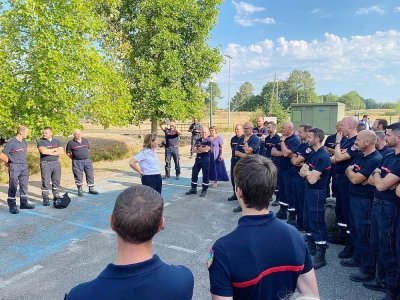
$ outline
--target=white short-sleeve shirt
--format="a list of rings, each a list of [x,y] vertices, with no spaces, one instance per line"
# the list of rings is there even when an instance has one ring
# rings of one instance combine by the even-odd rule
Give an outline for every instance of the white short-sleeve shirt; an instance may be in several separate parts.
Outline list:
[[[142,171],[143,171],[144,175],[156,175],[161,174],[160,164],[159,160],[157,156],[156,149],[152,150],[153,149],[144,149],[132,157],[137,160]]]

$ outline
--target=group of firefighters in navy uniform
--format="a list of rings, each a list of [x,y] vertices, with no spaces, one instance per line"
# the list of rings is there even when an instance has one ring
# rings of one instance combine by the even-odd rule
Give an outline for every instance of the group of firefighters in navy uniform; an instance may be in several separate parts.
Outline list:
[[[35,209],[34,205],[28,202],[28,191],[29,171],[27,161],[27,144],[26,139],[29,133],[29,129],[25,126],[20,126],[15,137],[9,140],[0,154],[0,159],[7,164],[9,173],[9,185],[7,201],[10,214],[18,214],[19,212],[16,202],[16,195],[19,185],[20,209]],[[43,202],[44,206],[50,206],[49,194],[51,189],[54,201],[60,198],[61,166],[59,159],[60,155],[64,155],[64,150],[59,139],[53,138],[53,132],[51,127],[45,127],[42,132],[42,136],[37,143],[37,147],[40,155],[41,187]],[[90,146],[88,140],[81,137],[81,131],[77,129],[73,134],[74,138],[67,143],[66,150],[66,154],[72,161],[72,169],[77,187],[78,191],[78,196],[83,197],[84,195],[82,187],[83,181],[83,172],[86,176],[86,179],[90,194],[98,194],[94,187],[93,165],[89,157],[89,150]]]

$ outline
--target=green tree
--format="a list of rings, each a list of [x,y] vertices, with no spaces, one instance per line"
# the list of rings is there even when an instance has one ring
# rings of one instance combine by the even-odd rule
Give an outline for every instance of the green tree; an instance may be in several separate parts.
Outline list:
[[[211,48],[208,44],[209,33],[216,24],[219,6],[222,0],[121,0],[122,4],[119,9],[119,14],[115,16],[110,25],[115,31],[121,34],[122,48],[127,49],[126,56],[120,56],[125,65],[125,71],[130,81],[132,98],[133,120],[136,123],[149,118],[152,120],[152,132],[156,132],[158,119],[166,118],[181,120],[200,115],[206,98],[205,92],[201,88],[201,84],[207,81],[213,73],[219,71],[222,60],[222,56],[217,48]]]
[[[330,94],[326,94],[321,96],[322,98],[323,103],[327,103],[338,102],[340,97],[339,96],[332,93],[328,93]]]
[[[101,47],[101,39],[107,27],[105,20],[98,12],[99,6],[108,6],[111,10],[116,4],[116,0],[84,0],[66,1],[34,0],[28,1],[17,0],[8,2],[9,6],[0,13],[0,74],[1,116],[0,131],[10,135],[18,124],[26,124],[31,130],[32,136],[38,136],[43,126],[51,126],[58,133],[68,134],[79,125],[79,115],[88,114],[94,122],[104,126],[128,124],[130,115],[130,95],[127,82],[117,70],[115,63],[110,60],[106,52]]]
[[[341,102],[345,104],[346,106],[346,110],[350,110],[365,109],[366,107],[362,97],[355,91],[350,91],[349,93],[345,94],[340,97],[339,102]]]
[[[241,85],[239,89],[235,95],[232,99],[231,103],[231,107],[232,111],[250,111],[255,110],[257,105],[254,106],[255,99],[253,94],[254,90],[253,86],[250,82],[246,82]]]
[[[221,91],[217,83],[213,82],[209,82],[209,83],[206,88],[205,93],[206,93],[206,97],[204,103],[206,108],[209,109],[210,99],[211,97],[212,99],[212,111],[214,112],[217,108],[218,104],[218,100],[222,99],[221,92]]]
[[[285,86],[286,90],[283,94],[284,97],[280,98],[282,104],[284,108],[288,108],[293,103],[317,103],[321,102],[321,98],[316,95],[315,90],[315,83],[309,71],[294,70],[290,74]]]

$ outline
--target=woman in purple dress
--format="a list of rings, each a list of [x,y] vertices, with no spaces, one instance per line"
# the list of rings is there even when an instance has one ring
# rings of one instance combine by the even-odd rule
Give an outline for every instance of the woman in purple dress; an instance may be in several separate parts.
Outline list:
[[[213,187],[216,187],[218,181],[229,181],[229,179],[225,165],[222,155],[223,145],[223,139],[218,135],[215,126],[210,128],[211,147],[210,154],[210,164],[209,177],[210,181],[214,181]]]

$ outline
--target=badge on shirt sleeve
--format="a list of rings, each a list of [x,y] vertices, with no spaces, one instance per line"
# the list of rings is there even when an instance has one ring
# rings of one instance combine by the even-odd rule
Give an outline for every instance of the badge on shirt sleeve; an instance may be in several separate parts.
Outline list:
[[[358,149],[357,145],[354,144],[351,148],[352,151],[356,151]]]
[[[214,250],[211,248],[208,255],[207,262],[207,268],[209,269],[211,266],[213,262],[214,256]]]
[[[307,148],[306,151],[307,154],[311,153],[312,150],[309,148]]]

